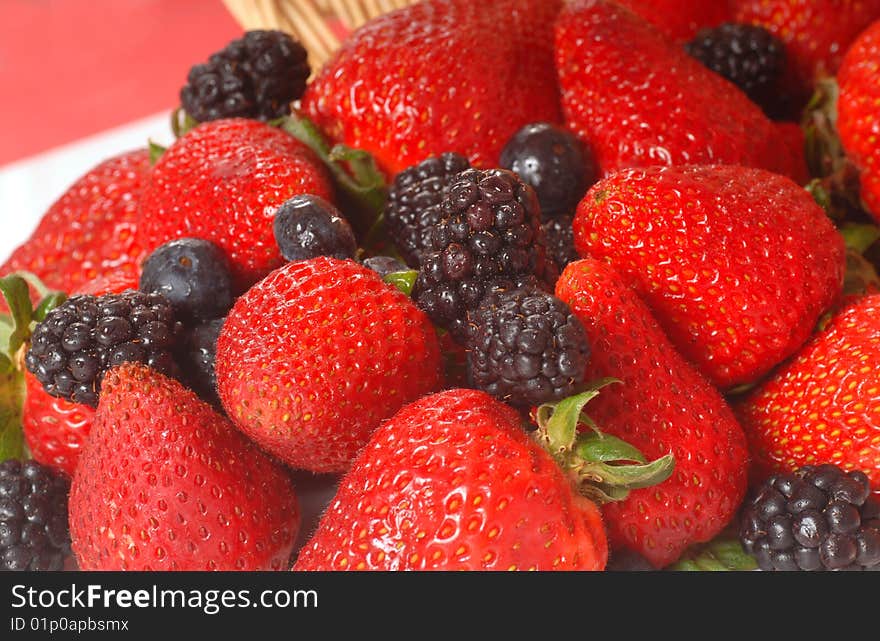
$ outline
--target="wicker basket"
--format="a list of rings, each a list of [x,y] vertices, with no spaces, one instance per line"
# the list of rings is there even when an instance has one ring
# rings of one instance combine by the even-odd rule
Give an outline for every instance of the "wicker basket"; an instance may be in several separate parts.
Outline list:
[[[245,30],[256,29],[278,29],[292,34],[307,48],[313,69],[319,69],[340,45],[346,34],[360,26],[373,17],[413,3],[417,0],[223,0],[228,9]]]

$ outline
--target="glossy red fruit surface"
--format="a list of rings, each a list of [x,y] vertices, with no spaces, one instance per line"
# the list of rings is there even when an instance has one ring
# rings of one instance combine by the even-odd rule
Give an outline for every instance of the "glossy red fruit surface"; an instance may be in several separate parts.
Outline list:
[[[366,443],[371,432],[406,403],[441,388],[443,373],[436,331],[427,318],[402,292],[381,280],[377,273],[352,261],[323,257],[288,264],[277,270],[240,297],[229,314],[218,340],[216,362],[218,389],[224,407],[233,422],[260,445],[292,466],[317,472],[344,472],[359,449]]]
[[[138,235],[140,243],[150,251],[170,240],[183,237],[195,237],[213,242],[225,251],[239,288],[245,288],[282,264],[283,260],[274,238],[272,226],[275,210],[294,195],[313,194],[332,201],[333,189],[323,165],[314,153],[302,143],[280,129],[255,120],[229,119],[204,123],[184,135],[163,154],[155,166],[150,184],[143,194],[138,216]]]
[[[341,483],[339,492],[324,515],[314,536],[304,547],[293,569],[300,570],[602,570],[607,560],[607,545],[597,506],[572,491],[572,484],[547,452],[531,441],[521,426],[519,415],[511,408],[480,391],[455,389],[428,396],[407,406],[377,430]]]
[[[794,352],[809,338],[820,316],[833,305],[841,293],[845,262],[843,239],[807,191],[786,178],[762,170],[733,166],[684,166],[624,170],[596,184],[580,204],[574,221],[575,246],[582,255],[606,259],[637,289],[677,349],[720,389],[754,382]]]
[[[625,500],[603,505],[603,514],[613,548],[634,550],[660,568],[676,560],[688,546],[714,538],[730,521],[745,493],[748,455],[744,434],[722,396],[678,354],[644,304],[608,263],[587,259],[569,264],[557,282],[556,295],[568,304],[585,326],[592,355],[587,368],[587,381],[610,377],[622,382],[605,388],[585,409],[601,430],[622,439],[639,449],[649,461],[672,452],[676,460],[672,477],[655,486],[632,491]]]
[[[126,364],[107,373],[90,437],[72,481],[69,507],[72,548],[82,570],[286,570],[299,524],[299,507],[288,472],[254,446],[222,416],[180,384],[138,364]]]

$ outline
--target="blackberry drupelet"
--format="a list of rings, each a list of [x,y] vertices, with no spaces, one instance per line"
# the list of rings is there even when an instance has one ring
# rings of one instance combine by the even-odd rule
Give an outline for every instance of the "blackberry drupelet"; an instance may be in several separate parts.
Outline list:
[[[35,328],[25,360],[28,370],[39,380],[50,395],[96,407],[103,377],[109,369],[124,362],[141,362],[164,374],[175,375],[176,367],[171,353],[181,329],[181,324],[176,320],[171,304],[160,294],[129,290],[122,293],[99,296],[83,295],[73,296],[51,312]]]
[[[572,212],[587,190],[596,181],[595,170],[579,142],[571,133],[548,123],[535,123],[523,127],[508,141],[501,154],[500,166],[516,173],[523,181],[534,189],[545,220],[560,214]]]
[[[514,406],[527,407],[560,400],[578,392],[583,382],[590,351],[584,327],[566,304],[551,294],[538,290],[520,289],[487,294],[476,309],[468,313],[469,337],[467,346],[469,379],[472,386]]]
[[[714,28],[701,30],[693,40],[685,45],[686,52],[707,67],[735,84],[771,117],[777,117],[783,113],[786,107],[778,83],[785,68],[785,47],[781,40],[762,27],[748,24],[727,23]]]
[[[144,263],[139,283],[140,291],[162,294],[171,304],[178,318],[188,324],[224,316],[234,303],[233,283],[228,262],[222,250],[210,241],[193,238],[182,238],[165,243],[152,252]]]
[[[408,168],[397,175],[389,192],[384,215],[387,232],[408,264],[416,268],[420,266],[423,254],[430,252],[432,228],[441,218],[440,204],[449,186],[462,171],[471,168],[468,159],[456,153],[448,152],[436,157],[432,157]]]
[[[70,553],[70,537],[68,529],[68,505],[69,481],[60,473],[35,461],[22,462],[16,459],[9,459],[0,463],[0,571],[48,570],[55,571],[63,569],[65,557]]]
[[[310,72],[306,49],[287,34],[279,31],[254,30],[245,33],[243,37],[232,41],[224,49],[211,55],[207,63],[195,65],[189,71],[187,84],[182,88],[180,95],[182,106],[191,117],[200,122],[235,117],[270,120],[290,114],[290,102],[300,98],[304,92]]]
[[[398,260],[389,256],[376,256],[363,259],[363,266],[376,272],[383,278],[389,274],[408,270],[409,268]]]
[[[546,261],[543,231],[540,225],[540,210],[533,190],[511,172],[499,169],[485,170],[470,169],[461,173],[451,185],[441,204],[441,219],[432,229],[432,251],[425,255],[413,291],[414,300],[435,324],[448,330],[459,343],[465,344],[467,333],[467,312],[477,307],[486,293],[493,289],[513,289],[538,279],[552,281],[551,267]]]
[[[217,392],[215,366],[217,340],[222,328],[225,318],[209,321],[184,330],[180,342],[181,348],[176,352],[177,362],[181,370],[183,382],[203,399],[217,407],[221,406]]]
[[[581,259],[574,246],[573,229],[574,214],[560,214],[546,221],[542,225],[546,241],[548,259],[554,263],[561,270],[570,263]]]
[[[794,473],[774,475],[762,485],[757,494],[744,508],[739,536],[747,552],[755,556],[762,570],[796,571],[801,570],[880,570],[880,501],[872,496],[868,478],[864,473],[857,471],[847,473],[834,465],[804,466]]]
[[[313,195],[298,195],[287,201],[278,208],[273,221],[274,236],[283,257],[289,261],[306,260],[320,256],[329,256],[341,259],[352,259],[357,251],[357,242],[352,228],[335,206],[321,198]]]

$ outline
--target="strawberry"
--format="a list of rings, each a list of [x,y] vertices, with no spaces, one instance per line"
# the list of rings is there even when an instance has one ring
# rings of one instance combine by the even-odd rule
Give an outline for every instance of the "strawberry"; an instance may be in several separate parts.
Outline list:
[[[851,302],[835,315],[827,326],[817,334],[789,361],[782,366],[737,404],[737,411],[747,435],[754,460],[755,480],[759,481],[776,471],[792,471],[804,465],[834,464],[846,470],[861,470],[867,474],[875,488],[880,486],[880,365],[880,295],[874,293]]]
[[[377,429],[340,484],[340,489],[296,561],[293,570],[603,570],[607,559],[607,542],[597,506],[572,490],[572,484],[547,452],[531,441],[521,427],[519,415],[510,407],[477,390],[455,389],[431,395],[408,405]]]
[[[691,40],[700,29],[715,27],[733,18],[727,0],[693,1],[695,0],[615,0],[617,4],[627,8],[656,27],[668,38],[680,43]]]
[[[227,317],[218,340],[216,356],[217,387],[224,407],[231,420],[257,443],[292,466],[318,472],[343,472],[374,429],[406,403],[441,387],[442,369],[437,334],[426,316],[401,291],[383,282],[377,273],[350,260],[320,257],[311,260],[294,262],[279,268],[240,297]]]
[[[286,570],[300,520],[294,488],[286,471],[255,447],[225,419],[179,383],[138,364],[126,364],[107,373],[92,430],[72,482],[69,507],[72,548],[82,570]]]
[[[670,478],[655,487],[633,491],[625,500],[603,506],[603,515],[613,550],[628,549],[639,553],[659,568],[675,561],[688,546],[714,538],[730,521],[745,493],[748,454],[742,430],[721,395],[679,355],[641,300],[607,263],[586,259],[569,264],[557,282],[556,295],[568,304],[584,325],[592,351],[586,380],[612,376],[622,382],[590,402],[590,415],[604,432],[624,439],[649,458],[673,452],[677,467]]]
[[[880,103],[880,35],[880,19],[858,38],[847,53],[838,76],[839,90],[837,126],[842,143],[848,155],[860,169],[861,197],[869,212],[880,222],[880,115],[877,110]]]
[[[760,167],[784,174],[794,173],[789,152],[778,130],[742,91],[686,54],[682,48],[669,41],[633,13],[607,0],[574,0],[562,12],[556,26],[556,59],[566,125],[591,149],[602,173],[606,175],[624,167],[702,163],[726,163]]]
[[[181,237],[194,237],[212,241],[225,251],[230,261],[234,278],[242,290],[284,262],[273,236],[272,223],[276,208],[296,194],[312,194],[330,200],[333,194],[331,183],[319,158],[302,143],[282,130],[254,120],[230,119],[207,122],[191,130],[163,153],[154,169],[152,179],[141,200],[138,221],[138,239],[149,252],[169,240]]]
[[[608,259],[644,299],[677,349],[716,385],[724,389],[754,382],[795,351],[809,338],[819,318],[841,294],[845,264],[844,241],[808,192],[786,178],[758,169],[733,166],[683,166],[624,170],[596,184],[580,203],[573,224],[576,249],[584,256]]]
[[[26,393],[22,416],[22,426],[25,440],[33,458],[43,464],[60,470],[72,476],[93,422],[95,410],[90,406],[71,402],[48,394],[38,380],[30,372],[24,370]],[[72,293],[100,295],[138,288],[138,278],[126,269],[95,278],[77,289]]]
[[[104,161],[79,178],[48,210],[29,239],[0,267],[0,276],[17,271],[27,271],[36,275],[50,288],[70,293],[91,279],[117,270],[137,278],[140,261],[144,253],[135,241],[136,215],[138,203],[150,173],[149,153],[145,150],[137,150]]]
[[[732,0],[736,21],[763,26],[785,43],[787,60],[786,85],[803,102],[810,94],[818,77],[836,74],[849,44],[874,20],[880,18],[880,0]]]
[[[553,73],[552,28],[561,0],[486,0],[477,4],[468,0],[427,0],[374,19],[354,33],[310,85],[302,101],[303,110],[335,140],[372,153],[385,171],[394,174],[433,155],[452,151],[467,156],[475,167],[496,167],[505,142],[524,125],[538,121],[561,122],[558,94]]]

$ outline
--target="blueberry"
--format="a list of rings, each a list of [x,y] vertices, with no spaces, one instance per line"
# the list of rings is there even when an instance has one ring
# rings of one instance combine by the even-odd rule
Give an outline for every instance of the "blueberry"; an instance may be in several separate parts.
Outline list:
[[[140,281],[140,290],[147,293],[159,293],[164,295],[171,304],[178,318],[185,322],[190,323],[224,316],[233,303],[234,291],[228,262],[221,248],[206,240],[191,238],[183,238],[168,242],[156,249],[145,261]]]
[[[216,353],[216,343],[225,319],[216,319],[185,330],[182,340],[182,346],[176,355],[177,361],[183,373],[183,381],[204,400],[220,408],[220,403],[216,389],[215,359]]]
[[[297,261],[306,260],[320,256],[329,256],[341,259],[352,259],[357,249],[357,243],[352,228],[335,207],[320,197],[312,195],[300,195],[292,198],[283,204],[276,212],[273,225],[275,239],[283,257],[289,261]]]
[[[544,217],[550,217],[560,214],[570,213],[584,195],[587,189],[595,180],[595,171],[577,140],[569,133],[548,123],[534,123],[521,128],[507,143],[501,154],[500,166],[518,174],[522,180],[535,190]]]

